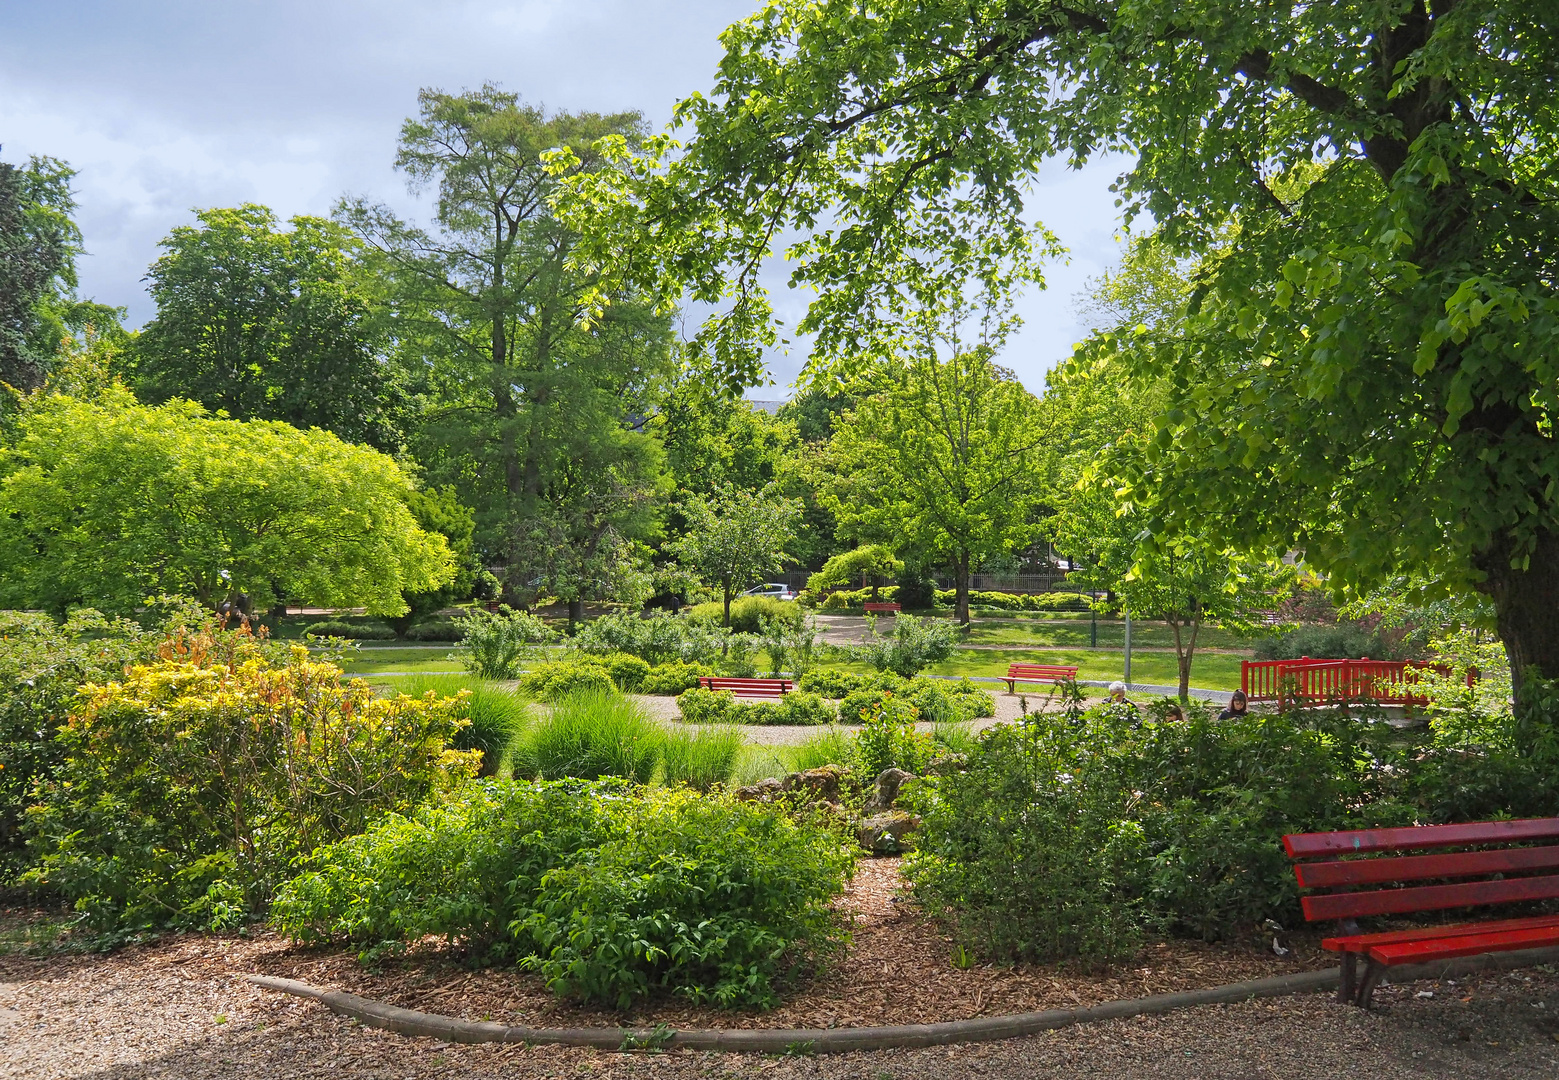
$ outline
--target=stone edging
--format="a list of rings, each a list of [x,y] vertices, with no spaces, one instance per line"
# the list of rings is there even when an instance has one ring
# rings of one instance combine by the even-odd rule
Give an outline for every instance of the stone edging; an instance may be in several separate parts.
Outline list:
[[[325,990],[300,981],[259,975],[245,977],[255,986],[319,1001],[335,1013],[355,1018],[365,1025],[409,1035],[462,1043],[496,1042],[564,1045],[609,1050],[664,1049],[772,1053],[831,1053],[992,1041],[1024,1036],[1082,1023],[1161,1013],[1198,1005],[1226,1003],[1324,990],[1338,983],[1338,967],[1237,983],[1209,989],[1162,994],[1086,1007],[925,1024],[825,1029],[538,1028],[465,1020],[401,1008],[340,991]],[[1477,971],[1559,962],[1559,946],[1399,968],[1391,972],[1396,982],[1453,977]]]

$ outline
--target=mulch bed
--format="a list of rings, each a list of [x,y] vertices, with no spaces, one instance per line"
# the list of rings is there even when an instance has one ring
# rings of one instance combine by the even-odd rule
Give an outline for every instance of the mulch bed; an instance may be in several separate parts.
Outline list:
[[[255,973],[288,977],[427,1012],[506,1023],[556,1027],[666,1024],[679,1028],[786,1028],[866,1026],[933,1022],[1086,1005],[1165,992],[1210,987],[1333,964],[1316,946],[1317,936],[1284,941],[1291,954],[1275,956],[1270,944],[1216,945],[1180,941],[1150,946],[1134,961],[1097,974],[1045,966],[954,965],[952,941],[899,896],[898,858],[864,859],[840,905],[853,921],[853,941],[842,958],[773,1011],[759,1013],[721,1010],[669,996],[651,1000],[625,1013],[557,1000],[536,976],[512,969],[471,969],[462,952],[432,944],[368,968],[348,952],[295,947],[272,935],[224,951],[230,962]]]

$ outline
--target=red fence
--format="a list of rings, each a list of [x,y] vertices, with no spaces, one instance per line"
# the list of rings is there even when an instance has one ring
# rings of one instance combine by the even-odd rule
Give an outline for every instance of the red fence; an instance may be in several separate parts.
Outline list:
[[[1427,705],[1426,696],[1412,692],[1419,682],[1418,672],[1429,667],[1443,675],[1451,674],[1449,667],[1414,661],[1401,661],[1312,659],[1307,657],[1296,660],[1242,661],[1241,688],[1250,700],[1286,700],[1306,704],[1320,704],[1343,701],[1368,700],[1382,704]],[[1477,670],[1468,669],[1467,685],[1471,686],[1477,680]]]

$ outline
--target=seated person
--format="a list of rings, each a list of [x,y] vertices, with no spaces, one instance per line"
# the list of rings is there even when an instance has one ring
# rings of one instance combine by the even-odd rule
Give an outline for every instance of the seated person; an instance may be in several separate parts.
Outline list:
[[[1232,695],[1229,705],[1219,713],[1218,720],[1226,720],[1236,718],[1242,718],[1248,715],[1248,708],[1247,697],[1243,691],[1236,690]]]

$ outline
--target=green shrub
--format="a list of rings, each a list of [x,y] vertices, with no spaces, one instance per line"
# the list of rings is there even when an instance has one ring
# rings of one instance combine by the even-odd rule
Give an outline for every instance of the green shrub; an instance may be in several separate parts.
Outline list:
[[[860,688],[846,695],[838,707],[839,722],[847,724],[859,724],[863,714],[872,710],[888,696],[896,696],[908,701],[916,707],[922,720],[935,723],[955,723],[995,715],[995,699],[966,678],[955,682],[919,676],[907,680],[888,672],[866,678]]]
[[[617,689],[625,693],[640,693],[644,681],[651,670],[650,664],[637,656],[625,653],[614,653],[601,657],[609,675]]]
[[[437,697],[460,698],[456,715],[469,723],[456,734],[452,744],[459,750],[476,750],[482,753],[481,776],[505,775],[511,767],[511,754],[532,721],[530,708],[520,695],[505,685],[458,675],[426,674],[397,679],[391,689],[417,699],[431,694]]]
[[[790,725],[814,725],[832,723],[836,712],[817,695],[799,691],[789,692],[777,703],[738,700],[730,691],[712,691],[694,687],[679,695],[677,700],[683,722],[699,724]]]
[[[750,678],[758,676],[758,656],[760,640],[756,635],[741,633],[733,633],[728,636],[725,654],[717,662],[722,674],[729,677]]]
[[[475,608],[453,621],[463,634],[463,640],[467,650],[459,657],[466,670],[479,678],[494,680],[512,680],[519,677],[521,662],[536,653],[537,646],[554,639],[558,636],[540,619],[528,613],[516,611],[504,604],[497,613]]]
[[[732,600],[730,629],[739,633],[761,634],[765,619],[775,619],[792,626],[799,625],[805,611],[795,602],[779,600],[773,597],[745,596]],[[724,613],[723,604],[718,601],[698,605],[689,609],[687,618],[693,622],[713,627],[720,627]]]
[[[517,961],[538,971],[556,994],[623,1008],[657,990],[727,1007],[772,1007],[783,989],[841,946],[845,931],[829,903],[841,892],[853,858],[836,833],[797,821],[772,808],[667,789],[634,789],[611,783],[525,784],[490,782],[469,787],[456,799],[424,807],[412,818],[389,818],[368,833],[321,850],[279,896],[273,912],[281,929],[306,941],[350,939],[370,948],[436,935],[461,942],[489,959]]]
[[[617,688],[606,665],[594,658],[572,658],[539,663],[520,677],[519,686],[522,692],[540,701],[556,702],[582,692],[610,693]]]
[[[861,609],[865,603],[874,599],[870,587],[854,590],[840,590],[830,593],[824,597],[820,606],[821,610],[832,612],[837,611]],[[895,602],[898,597],[898,586],[881,586],[877,591],[875,602]]]
[[[40,789],[26,826],[40,863],[28,879],[61,891],[94,929],[132,931],[168,926],[234,928],[262,909],[292,860],[320,845],[360,832],[385,812],[408,811],[429,795],[475,773],[478,756],[447,747],[464,725],[450,699],[378,698],[363,681],[344,681],[335,665],[311,661],[304,646],[294,646],[288,662],[275,665],[248,635],[201,632],[169,641],[170,658],[132,667],[122,681],[84,687],[81,703],[58,736],[66,755],[55,780]]]
[[[862,718],[862,728],[856,736],[854,748],[854,763],[866,777],[875,777],[887,768],[898,768],[916,774],[921,774],[937,750],[931,736],[916,731],[915,724],[920,718],[918,711],[909,701],[888,694],[871,708]]]
[[[808,672],[797,681],[797,688],[801,690],[816,693],[825,698],[839,699],[871,683],[874,676],[861,674],[837,669],[825,669]]]
[[[705,665],[679,662],[672,662],[652,668],[640,683],[640,692],[649,695],[676,696],[685,690],[697,687],[701,677],[713,676],[713,670]]]
[[[902,614],[895,617],[891,638],[869,642],[858,649],[859,656],[879,671],[889,671],[906,678],[914,676],[927,667],[946,659],[952,655],[957,629],[951,621],[929,617],[916,617]]]
[[[62,624],[41,613],[0,611],[0,883],[7,883],[27,864],[22,829],[23,813],[35,784],[50,784],[64,757],[64,746],[54,736],[77,700],[79,685],[122,677],[126,664],[149,658],[164,636],[148,633],[132,621],[107,617],[91,609],[76,609]]]
[[[306,636],[337,638],[353,640],[393,640],[397,636],[392,628],[386,624],[373,622],[354,623],[338,620],[326,620],[313,623],[307,626],[304,632]]]
[[[1332,626],[1305,625],[1285,634],[1266,638],[1257,642],[1253,650],[1255,658],[1263,660],[1294,659],[1305,657],[1319,658],[1356,659],[1368,656],[1378,659],[1387,658],[1388,649],[1378,636],[1356,625],[1340,624]]]
[[[581,651],[594,654],[627,653],[637,656],[653,666],[676,662],[710,664],[722,654],[725,636],[723,631],[703,620],[657,612],[641,615],[630,612],[620,612],[601,616],[588,622],[573,639],[574,646]]]
[[[409,627],[405,634],[406,639],[416,641],[456,642],[463,641],[465,631],[450,617],[439,617],[426,620]]]
[[[582,690],[555,703],[549,715],[532,726],[514,753],[515,774],[548,780],[571,778],[590,780],[606,777],[616,777],[644,784],[652,780],[661,752],[663,733],[659,726],[637,705],[610,691]]]
[[[708,791],[718,784],[726,784],[731,778],[745,742],[741,733],[733,729],[704,729],[697,731],[675,731],[666,733],[662,746],[662,782],[668,785],[685,785],[701,791]]]

